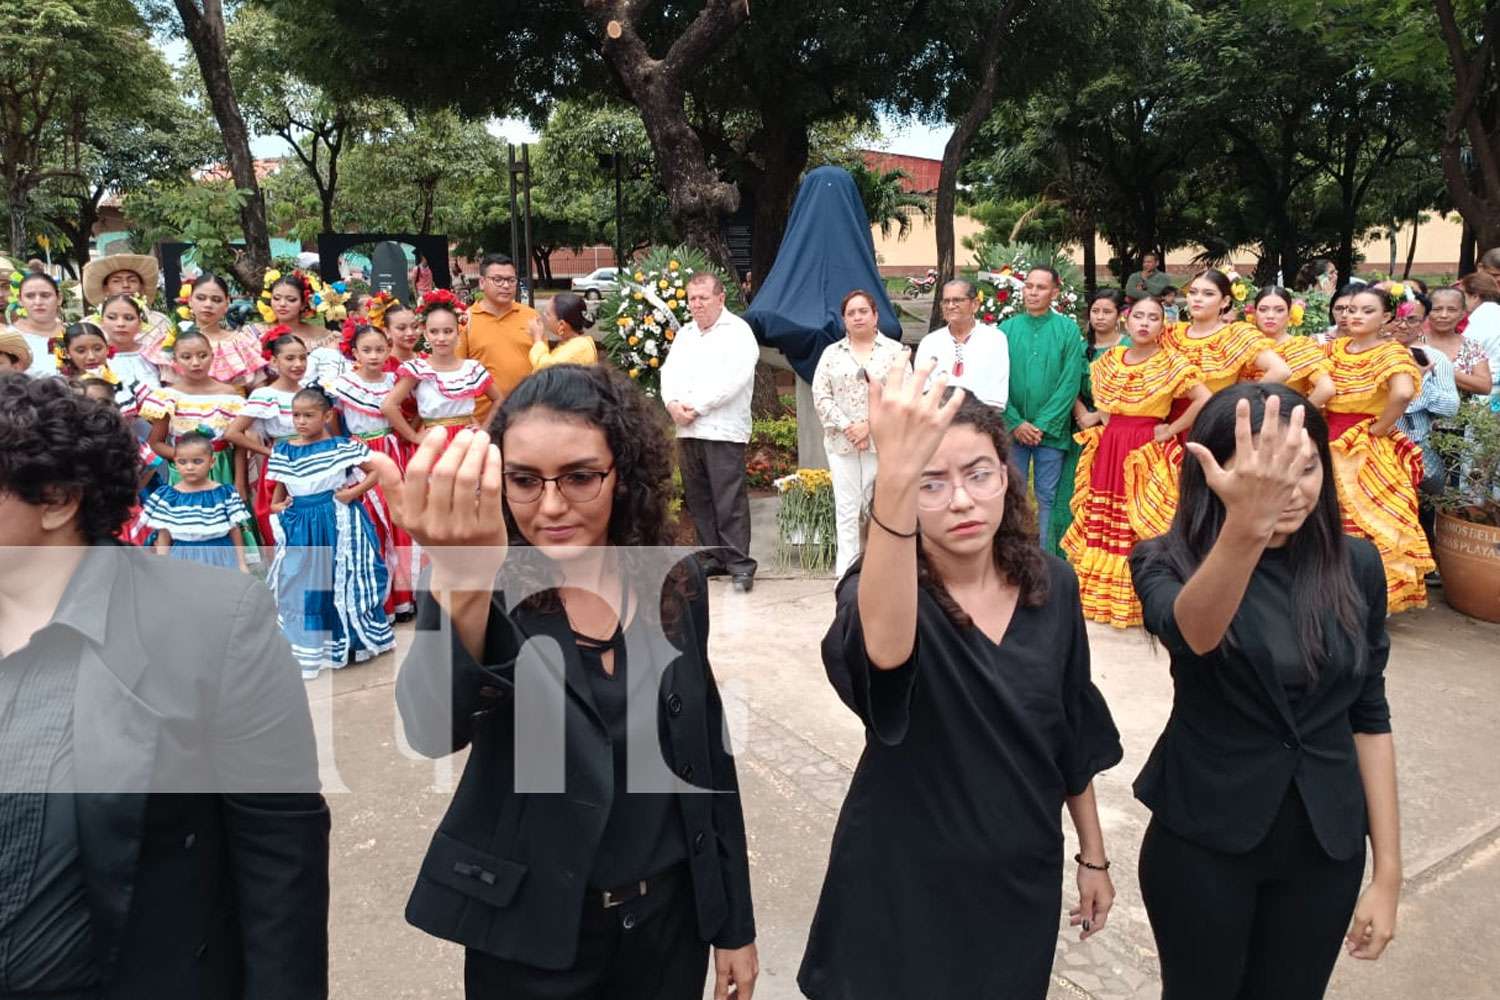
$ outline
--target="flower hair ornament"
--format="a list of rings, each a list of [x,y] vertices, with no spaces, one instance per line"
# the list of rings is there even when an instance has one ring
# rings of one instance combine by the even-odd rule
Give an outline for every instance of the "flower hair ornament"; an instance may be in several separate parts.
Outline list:
[[[456,295],[449,289],[435,289],[422,297],[415,310],[421,320],[425,323],[431,312],[441,309],[451,311],[462,321],[467,314],[468,306]]]
[[[269,362],[274,360],[274,352],[271,345],[281,337],[291,335],[291,329],[283,324],[278,324],[266,330],[260,338],[262,357]]]
[[[381,291],[371,297],[368,304],[368,320],[370,325],[384,332],[386,328],[386,314],[391,308],[403,306],[401,300],[388,291]]]
[[[338,315],[330,315],[330,310],[341,306],[347,296],[341,281],[325,286],[317,276],[300,270],[294,270],[287,276],[298,284],[301,290],[302,309],[300,315],[301,320],[310,320],[320,316],[329,320],[338,321],[343,318],[342,312]],[[273,268],[264,274],[262,293],[256,303],[256,308],[263,321],[269,324],[278,323],[275,311],[271,308],[272,288],[283,279],[283,272]]]
[[[342,335],[339,345],[340,354],[351,361],[355,361],[355,342],[362,332],[373,329],[386,337],[385,330],[371,324],[360,323],[351,316],[344,320],[342,328]]]

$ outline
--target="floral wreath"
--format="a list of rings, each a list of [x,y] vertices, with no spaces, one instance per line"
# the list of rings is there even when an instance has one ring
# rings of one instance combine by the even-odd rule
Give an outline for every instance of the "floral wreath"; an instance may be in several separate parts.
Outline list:
[[[386,328],[386,313],[394,307],[403,307],[401,300],[388,291],[382,290],[371,297],[368,306],[368,316],[369,324],[384,332]]]
[[[11,262],[12,266],[9,278],[9,284],[4,311],[7,318],[12,316],[22,318],[27,318],[27,312],[21,302],[21,285],[27,272],[23,267]]]
[[[274,352],[271,346],[273,342],[281,337],[291,335],[292,331],[289,327],[283,324],[276,324],[265,331],[260,337],[261,352],[264,359],[269,362],[274,360]]]
[[[322,287],[317,279],[299,270],[295,270],[286,276],[296,282],[301,290],[302,309],[301,319],[306,320],[314,318],[319,312],[316,303]],[[266,324],[275,324],[279,322],[271,307],[272,289],[284,276],[280,270],[273,268],[267,270],[264,275],[262,291],[256,303],[256,309]]]
[[[116,350],[110,343],[106,332],[91,320],[83,320],[89,325],[95,327],[95,331],[89,331],[104,340],[107,349],[106,362],[97,369],[89,370],[79,369],[72,361],[67,352],[66,335],[49,338],[47,346],[58,366],[59,371],[66,372],[72,371],[80,374],[100,372],[96,377],[113,385],[119,385],[119,379],[109,370],[107,361],[115,356]]]
[[[443,309],[451,311],[461,320],[467,315],[468,307],[458,296],[448,289],[434,289],[423,296],[416,307],[415,311],[424,324],[431,313],[436,310]]]

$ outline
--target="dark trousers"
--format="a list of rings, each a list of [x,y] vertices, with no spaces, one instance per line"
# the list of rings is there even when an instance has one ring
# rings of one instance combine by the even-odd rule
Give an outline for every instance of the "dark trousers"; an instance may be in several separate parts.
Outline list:
[[[734,577],[753,576],[758,565],[750,556],[750,516],[745,474],[746,444],[678,437],[677,444],[685,501],[696,530],[700,548],[706,551],[706,566],[710,571],[723,567]]]
[[[618,907],[605,910],[596,892],[587,895],[575,963],[567,970],[544,970],[470,949],[465,952],[465,1000],[701,1000],[706,986],[709,946],[700,938],[691,879],[683,878],[660,896],[654,893]]]
[[[1298,791],[1292,786],[1264,842],[1245,854],[1221,854],[1178,837],[1153,819],[1144,837],[1138,869],[1141,891],[1159,953],[1164,1000],[1316,1000],[1322,998],[1352,916],[1364,871],[1364,852],[1346,861],[1331,861],[1317,842]]]

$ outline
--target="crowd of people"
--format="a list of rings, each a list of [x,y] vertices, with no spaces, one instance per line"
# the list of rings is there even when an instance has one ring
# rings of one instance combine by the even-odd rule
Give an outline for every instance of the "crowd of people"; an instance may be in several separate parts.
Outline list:
[[[585,302],[560,294],[540,314],[517,302],[515,265],[499,254],[481,261],[476,303],[433,288],[414,304],[374,295],[340,331],[319,327],[300,274],[268,281],[274,323],[226,328],[229,287],[211,274],[191,283],[185,325],[154,313],[135,295],[156,277],[142,261],[97,261],[88,320],[63,325],[50,278],[23,278],[17,320],[0,338],[0,544],[22,557],[0,565],[0,706],[25,708],[0,730],[0,867],[13,891],[0,901],[0,978],[19,995],[326,996],[328,813],[315,789],[316,747],[296,682],[391,649],[394,621],[416,619],[396,693],[408,742],[434,758],[469,748],[458,789],[415,876],[407,920],[463,947],[466,996],[698,998],[711,968],[715,998],[752,997],[758,972],[745,817],[708,652],[708,577],[753,589],[744,465],[756,345],[713,274],[694,275],[656,402],[596,358]],[[1487,274],[1435,293],[1356,282],[1333,294],[1329,330],[1288,337],[1291,295],[1268,287],[1243,320],[1222,271],[1194,275],[1178,321],[1156,275],[1092,296],[1085,331],[1052,309],[1059,277],[1038,267],[1024,277],[1025,311],[993,328],[977,321],[976,288],[958,280],[941,289],[945,324],[908,355],[876,330],[876,296],[853,290],[841,301],[848,336],[824,350],[813,385],[837,495],[840,582],[822,657],[831,685],[866,726],[867,742],[840,817],[797,983],[812,1000],[1046,995],[1061,907],[1065,808],[1074,831],[1077,898],[1067,917],[1085,938],[1105,929],[1116,891],[1092,781],[1124,757],[1118,731],[1091,674],[1087,620],[1145,627],[1168,652],[1176,682],[1172,715],[1134,787],[1153,817],[1141,847],[1140,888],[1157,942],[1165,998],[1322,997],[1339,951],[1376,959],[1394,935],[1401,869],[1394,755],[1384,684],[1387,612],[1422,605],[1432,565],[1417,496],[1432,478],[1421,445],[1463,393],[1488,396],[1500,341],[1500,286]],[[124,812],[60,820],[57,791],[93,791],[110,736],[136,748],[169,732],[202,732],[206,747],[169,739],[141,765],[191,775],[191,792],[170,816]],[[160,600],[204,649],[233,649],[181,697],[169,692],[186,665],[125,610]],[[672,543],[675,472],[703,550],[653,576],[640,560]],[[94,713],[84,742],[56,722],[76,699],[98,698],[106,674],[134,694]],[[168,901],[206,809],[214,815],[182,903]],[[257,752],[282,776],[257,781]]]

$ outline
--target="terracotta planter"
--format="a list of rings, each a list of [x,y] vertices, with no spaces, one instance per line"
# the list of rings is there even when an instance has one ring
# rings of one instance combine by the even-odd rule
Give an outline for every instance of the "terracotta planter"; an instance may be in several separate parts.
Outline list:
[[[1500,622],[1500,527],[1473,523],[1439,512],[1436,527],[1436,550],[1434,554],[1440,571],[1444,596],[1450,606],[1464,614],[1490,622]]]

